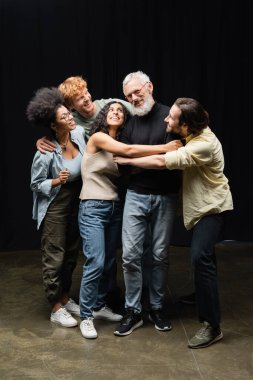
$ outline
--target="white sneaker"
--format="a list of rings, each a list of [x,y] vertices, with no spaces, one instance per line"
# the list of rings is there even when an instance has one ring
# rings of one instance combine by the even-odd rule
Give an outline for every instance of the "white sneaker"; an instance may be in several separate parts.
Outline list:
[[[101,310],[95,311],[93,311],[93,315],[95,319],[101,319],[113,322],[117,322],[121,320],[123,317],[124,316],[114,313],[113,312],[109,307],[105,306],[100,309]]]
[[[65,308],[61,308],[55,312],[52,312],[51,314],[50,321],[56,323],[64,327],[73,327],[78,325],[78,322],[67,312]]]
[[[77,314],[75,315],[80,316],[80,308],[79,306],[73,299],[69,298],[68,302],[64,305],[61,306],[64,308],[70,313]]]
[[[95,328],[93,322],[93,318],[91,317],[89,317],[85,319],[80,323],[80,328],[82,336],[89,339],[93,339],[97,338],[97,332]]]

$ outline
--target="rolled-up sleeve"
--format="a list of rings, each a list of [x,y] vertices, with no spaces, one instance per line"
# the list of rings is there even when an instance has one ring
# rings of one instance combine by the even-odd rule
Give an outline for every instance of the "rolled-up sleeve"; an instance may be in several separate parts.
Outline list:
[[[36,152],[32,165],[31,172],[31,182],[30,187],[32,191],[49,197],[51,195],[52,185],[52,179],[48,179],[49,172],[50,160],[50,156],[47,154],[41,154],[40,152]]]
[[[201,142],[196,139],[196,143],[195,141],[190,144],[180,148],[175,151],[165,153],[165,164],[167,168],[171,170],[174,169],[179,169],[183,170],[188,167],[196,166],[200,166],[208,164],[212,158],[212,152],[210,149],[210,144],[206,142],[201,141]]]

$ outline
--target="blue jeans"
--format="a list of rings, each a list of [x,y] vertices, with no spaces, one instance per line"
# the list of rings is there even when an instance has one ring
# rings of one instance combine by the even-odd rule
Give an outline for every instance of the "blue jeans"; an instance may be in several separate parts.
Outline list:
[[[192,228],[191,256],[194,278],[198,315],[200,322],[206,321],[210,323],[214,328],[219,326],[220,322],[220,308],[218,291],[217,270],[215,251],[215,244],[219,241],[224,225],[224,213],[212,214],[204,217]]]
[[[163,307],[166,290],[169,262],[169,249],[171,238],[171,234],[178,204],[178,196],[173,194],[171,195],[163,195],[141,194],[128,190],[126,196],[123,218],[122,238],[123,254],[123,271],[126,290],[125,297],[125,307],[133,309],[136,312],[140,313],[142,309],[141,300],[143,280],[142,267],[142,260],[144,249],[145,238],[149,227],[151,232],[150,237],[152,266],[150,270],[149,287],[149,301],[151,309],[159,309]]]
[[[100,200],[84,200],[80,202],[79,213],[79,226],[83,244],[83,252],[86,258],[83,267],[83,272],[80,290],[80,315],[81,319],[91,317],[93,309],[100,309],[106,302],[106,296],[108,292],[110,280],[110,275],[115,265],[116,257],[116,253],[121,235],[122,217],[122,207],[119,202]]]

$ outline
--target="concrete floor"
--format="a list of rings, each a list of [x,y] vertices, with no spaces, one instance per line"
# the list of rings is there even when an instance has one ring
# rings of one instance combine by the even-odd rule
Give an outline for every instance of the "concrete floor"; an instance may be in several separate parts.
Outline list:
[[[17,379],[70,380],[74,379],[97,380],[130,380],[195,380],[199,379],[212,380],[253,380],[253,244],[234,243],[218,244],[217,251],[222,312],[222,329],[224,336],[223,340],[205,349],[191,350],[187,347],[187,342],[199,327],[194,306],[181,305],[178,301],[178,297],[192,291],[190,264],[188,248],[180,247],[171,247],[171,263],[168,290],[167,308],[174,328],[169,332],[158,332],[148,320],[144,297],[144,325],[127,337],[115,337],[113,333],[115,325],[104,321],[96,321],[98,340],[87,340],[81,336],[79,327],[71,328],[59,327],[49,321],[50,308],[45,298],[41,280],[41,259],[39,251],[0,252],[0,286],[1,290],[0,309],[0,379],[8,380]],[[77,300],[83,260],[82,252],[74,276],[71,296]],[[119,273],[119,283],[123,286],[121,271]]]

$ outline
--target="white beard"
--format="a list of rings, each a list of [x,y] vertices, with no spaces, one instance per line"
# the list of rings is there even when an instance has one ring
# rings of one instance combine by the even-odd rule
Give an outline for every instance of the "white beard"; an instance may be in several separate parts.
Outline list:
[[[154,102],[152,96],[148,95],[144,100],[144,104],[140,107],[137,107],[133,106],[133,115],[142,116],[143,116],[149,113],[151,110],[154,104]]]

